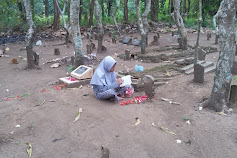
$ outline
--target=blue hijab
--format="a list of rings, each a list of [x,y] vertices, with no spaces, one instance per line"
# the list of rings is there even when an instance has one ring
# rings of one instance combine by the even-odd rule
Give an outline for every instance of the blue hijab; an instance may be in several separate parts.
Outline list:
[[[114,72],[110,72],[111,69],[116,62],[111,56],[108,56],[104,58],[97,68],[90,82],[91,85],[102,85],[107,86],[111,84],[116,81],[116,73]]]

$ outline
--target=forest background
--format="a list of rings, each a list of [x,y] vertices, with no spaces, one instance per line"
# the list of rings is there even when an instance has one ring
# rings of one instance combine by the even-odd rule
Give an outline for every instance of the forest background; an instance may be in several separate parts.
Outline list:
[[[27,28],[26,18],[25,13],[23,2],[20,0],[0,0],[0,32],[8,32],[6,31],[14,32],[18,31],[22,32],[26,32]],[[63,26],[62,18],[60,18],[60,13],[56,10],[59,14],[55,14],[54,9],[56,6],[56,0],[31,0],[32,12],[34,21],[36,28],[40,28],[52,25],[57,30],[59,26]],[[170,24],[175,24],[170,14],[173,12],[174,8],[173,4],[173,0],[152,0],[151,5],[151,11],[149,14],[148,19],[157,22],[166,22]],[[198,29],[199,0],[181,0],[181,14],[184,20],[185,27],[193,27],[194,29]],[[124,0],[120,2],[120,5],[116,14],[116,18],[118,23],[136,23],[136,15],[135,2],[132,0]],[[214,29],[212,18],[216,13],[220,5],[221,0],[202,0],[203,7],[202,8],[203,16],[203,20],[202,27],[208,27]],[[80,0],[81,5],[79,17],[80,19],[80,26],[85,26],[97,25],[96,19],[93,15],[92,9],[94,8],[94,0]],[[103,24],[113,24],[112,13],[116,6],[116,0],[99,0],[100,5],[101,9],[101,15]],[[68,6],[66,8],[65,12],[65,16],[66,20],[70,19],[69,6],[70,5],[69,0],[66,0]],[[143,11],[145,8],[145,0],[141,0],[140,7]],[[63,8],[64,0],[59,0],[61,8]],[[60,23],[57,27],[57,22],[56,18],[60,19]]]

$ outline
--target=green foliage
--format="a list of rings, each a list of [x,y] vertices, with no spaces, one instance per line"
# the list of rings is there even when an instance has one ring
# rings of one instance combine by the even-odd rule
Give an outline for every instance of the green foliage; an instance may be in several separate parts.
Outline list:
[[[185,27],[190,27],[198,24],[198,19],[196,18],[189,18],[187,19],[186,19],[184,23],[185,23]]]

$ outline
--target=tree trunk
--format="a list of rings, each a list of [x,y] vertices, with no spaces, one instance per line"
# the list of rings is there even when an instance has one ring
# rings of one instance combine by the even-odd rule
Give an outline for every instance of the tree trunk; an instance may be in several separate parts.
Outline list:
[[[67,2],[68,4],[67,9],[68,7],[68,13],[67,11],[68,17],[68,23],[70,26],[70,8],[71,0],[68,0]]]
[[[63,10],[60,8],[58,0],[56,0],[57,6],[59,11],[60,11],[63,21],[64,27],[63,27],[66,32],[65,44],[68,44],[69,42],[70,31],[69,28],[70,28],[69,24],[66,23],[66,20],[64,15],[66,7],[67,0],[64,0],[64,3]]]
[[[35,16],[34,3],[35,5],[34,1],[35,0],[31,0],[31,10],[33,20]]]
[[[104,11],[104,0],[101,0],[101,6],[102,14],[102,18],[103,20],[105,16]]]
[[[97,53],[100,53],[102,51],[103,41],[104,31],[102,22],[100,16],[100,7],[98,1],[99,0],[95,0],[95,14],[98,24],[99,28],[98,35],[98,44]]]
[[[223,0],[221,3],[220,7],[216,15],[217,20],[218,18],[219,27],[219,31],[218,29],[220,41],[219,43],[220,49],[219,58],[217,62],[217,66],[214,79],[214,83],[211,95],[207,101],[203,103],[203,107],[207,106],[208,107],[217,111],[226,112],[228,112],[227,103],[228,105],[229,99],[230,87],[232,79],[231,69],[232,69],[235,53],[236,46],[235,43],[236,39],[235,38],[235,29],[234,24],[236,15],[237,5],[237,0]]]
[[[188,49],[187,38],[187,33],[184,26],[183,20],[180,14],[180,0],[174,0],[174,13],[173,11],[172,16],[178,28],[179,33],[181,37],[182,48],[180,49],[186,50]]]
[[[192,0],[188,0],[188,4],[187,13],[187,18],[189,18],[190,9],[191,1]]]
[[[89,22],[89,26],[90,28],[93,24],[93,19],[94,5],[94,0],[91,0],[91,3],[90,14]]]
[[[118,9],[120,4],[120,0],[118,0],[118,4],[117,4],[115,9],[113,13],[112,12],[112,17],[117,29],[120,36],[121,36],[120,29],[117,23],[115,15]]]
[[[200,65],[198,65],[198,58],[199,44],[200,30],[202,22],[202,0],[199,0],[199,16],[198,27],[198,31],[196,43],[194,55],[194,82],[196,82],[203,83],[204,79],[204,68]],[[199,70],[196,68],[200,67]],[[200,77],[202,78],[200,81]]]
[[[84,64],[84,54],[82,41],[81,36],[79,22],[79,15],[78,17],[80,10],[80,0],[71,0],[70,9],[70,18],[72,34],[73,38],[74,44],[75,57],[74,66],[77,67]]]
[[[202,0],[199,0],[199,16],[198,27],[198,31],[196,43],[194,57],[194,64],[197,64],[198,60],[198,50],[199,44],[200,30],[202,22]]]
[[[123,20],[126,25],[128,22],[128,0],[124,0],[124,20]]]
[[[136,11],[137,21],[138,26],[141,36],[141,53],[143,54],[147,53],[146,52],[145,48],[146,49],[147,43],[148,41],[147,40],[148,30],[149,32],[148,28],[149,24],[148,25],[147,17],[150,11],[151,4],[151,0],[147,0],[146,2],[146,6],[145,10],[143,14],[143,16],[141,19],[140,8],[140,0],[135,0]]]
[[[169,8],[168,12],[169,14],[173,12],[174,10],[174,1],[176,0],[169,0],[169,3],[168,10]]]
[[[26,19],[25,14],[23,9],[23,5],[21,1],[22,0],[17,0],[18,7],[20,14],[20,18],[21,16],[22,21],[26,22]]]
[[[158,18],[159,4],[159,0],[151,0],[151,20],[155,22],[158,22]]]
[[[83,9],[84,8],[80,7],[79,18],[80,23],[82,19],[82,13]],[[80,6],[83,6],[83,0],[80,0]]]
[[[186,0],[183,0],[182,4],[183,2],[182,15],[183,20],[185,20],[186,12]]]
[[[108,0],[107,6],[108,12],[108,16],[111,16],[111,10],[112,4],[112,0]],[[120,1],[121,0],[119,0],[119,1]]]
[[[30,69],[37,67],[37,65],[35,63],[34,53],[32,44],[33,42],[33,37],[35,32],[35,28],[32,16],[31,9],[30,1],[28,0],[23,0],[25,8],[26,14],[27,24],[28,22],[29,27],[28,31],[26,35],[26,43],[27,59],[27,68]]]
[[[60,26],[60,12],[57,6],[57,2],[56,1],[58,0],[53,0],[54,6],[54,15],[53,28],[54,30],[58,30]]]
[[[45,17],[49,18],[48,17],[49,14],[48,13],[49,4],[48,6],[48,0],[44,0],[45,10]]]

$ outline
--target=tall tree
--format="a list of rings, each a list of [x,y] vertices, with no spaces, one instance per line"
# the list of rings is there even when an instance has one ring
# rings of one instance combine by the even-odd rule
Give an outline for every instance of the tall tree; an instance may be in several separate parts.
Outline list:
[[[123,20],[126,25],[128,22],[128,0],[124,0],[124,16]]]
[[[94,1],[96,0],[91,0],[90,14],[89,22],[89,26],[90,28],[93,24],[93,20],[94,6]]]
[[[48,17],[49,13],[48,14],[49,8],[48,10],[49,6],[48,0],[44,0],[45,12],[45,17]]]
[[[102,14],[102,18],[103,20],[105,16],[104,5],[104,0],[101,0],[101,8]]]
[[[169,14],[173,12],[174,10],[174,1],[176,0],[169,0],[168,12]]]
[[[83,7],[82,9],[83,4],[83,0],[80,0],[80,8],[79,17],[79,21],[83,20],[82,19],[82,17]]]
[[[148,45],[147,46],[148,40],[147,42],[148,32],[149,30],[148,29],[149,25],[147,19],[147,17],[150,11],[151,4],[151,0],[146,0],[146,7],[144,12],[142,16],[142,17],[141,19],[140,6],[140,0],[135,0],[136,11],[137,21],[138,26],[141,36],[141,53],[144,54],[146,53],[146,50],[145,50]]]
[[[31,9],[32,17],[34,20],[35,14],[35,1],[33,0],[31,0]]]
[[[98,24],[99,28],[98,35],[98,44],[97,53],[100,53],[102,50],[103,43],[104,31],[103,25],[100,17],[100,8],[98,0],[95,0],[95,14]]]
[[[183,20],[180,14],[180,0],[174,0],[174,13],[173,11],[172,16],[178,28],[178,29],[181,39],[182,46],[181,46],[182,48],[180,49],[187,50],[188,48],[187,33],[185,28],[184,25]]]
[[[118,2],[113,13],[112,14],[113,20],[115,24],[119,34],[121,37],[120,29],[117,23],[115,15],[118,9],[120,4],[120,0],[118,0]]]
[[[68,44],[69,40],[70,29],[70,25],[68,24],[67,24],[64,13],[65,13],[66,6],[67,0],[64,0],[64,4],[63,9],[60,8],[58,0],[56,0],[57,5],[58,9],[60,12],[63,20],[64,28],[64,29],[66,32],[65,44]],[[79,6],[80,8],[80,5]],[[79,14],[78,15],[79,17]]]
[[[159,6],[159,0],[151,0],[151,20],[155,22],[158,22],[158,18]]]
[[[228,110],[227,103],[228,105],[229,100],[229,96],[231,83],[232,79],[231,68],[232,68],[235,54],[236,46],[235,29],[234,25],[236,18],[237,4],[237,0],[223,0],[216,15],[217,20],[219,25],[219,30],[218,28],[220,42],[219,43],[220,50],[219,54],[219,58],[217,62],[216,72],[215,72],[213,89],[211,94],[209,98],[204,102],[202,106],[204,107],[208,107],[217,111],[222,112],[227,112]]]
[[[113,2],[112,0],[107,0],[107,6],[108,16],[111,16],[111,9]]]
[[[26,38],[26,44],[27,60],[27,68],[30,69],[37,67],[37,63],[38,63],[36,59],[36,54],[33,50],[33,44],[32,46],[33,40],[33,39],[35,31],[35,27],[32,16],[31,9],[30,1],[28,0],[23,0],[25,8],[26,13],[26,17],[27,23],[29,26],[28,33],[27,31]]]
[[[58,30],[60,26],[60,12],[57,5],[57,1],[56,3],[57,0],[53,0],[54,6],[54,15],[53,28],[54,30]]]
[[[26,18],[24,12],[23,5],[21,0],[17,0],[17,3],[20,14],[21,19],[24,21],[26,21]]]
[[[84,64],[84,54],[82,41],[81,37],[79,21],[80,4],[80,0],[71,0],[70,9],[70,16],[71,28],[73,37],[74,45],[75,57],[74,66],[77,67]]]
[[[200,30],[203,18],[202,20],[202,0],[199,0],[199,14],[198,27],[198,31],[196,43],[194,57],[194,64],[197,64],[198,60],[198,54],[199,44]]]
[[[186,14],[186,0],[183,0],[182,3],[183,4],[182,11],[182,17],[184,21]]]

